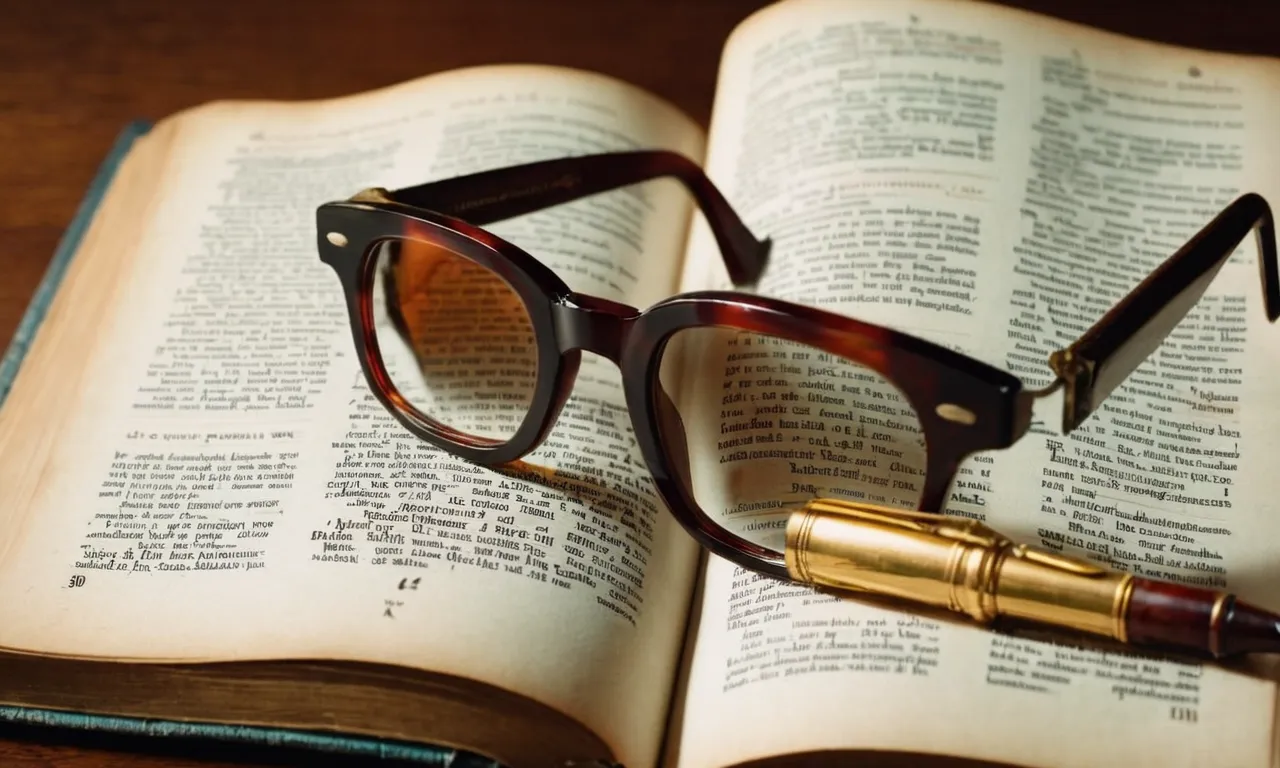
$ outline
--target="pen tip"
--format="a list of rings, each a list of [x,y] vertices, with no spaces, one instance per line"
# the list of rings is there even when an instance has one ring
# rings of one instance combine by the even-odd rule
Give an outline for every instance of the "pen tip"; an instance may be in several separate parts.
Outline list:
[[[1246,653],[1280,653],[1280,615],[1268,611],[1239,600],[1235,600],[1224,616],[1220,630],[1219,656],[1230,656]]]

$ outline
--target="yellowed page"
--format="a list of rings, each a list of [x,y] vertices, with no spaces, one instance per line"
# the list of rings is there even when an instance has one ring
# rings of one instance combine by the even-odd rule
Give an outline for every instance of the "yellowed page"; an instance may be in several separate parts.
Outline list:
[[[159,196],[143,231],[121,240],[93,239],[75,261],[74,283],[123,281],[111,310],[89,324],[99,338],[84,345],[42,334],[32,355],[47,362],[38,381],[28,372],[0,416],[0,487],[14,488],[39,475],[38,492],[30,502],[0,493],[0,517],[8,546],[0,563],[0,648],[77,656],[169,660],[292,658],[354,659],[423,667],[481,680],[549,704],[593,728],[629,766],[653,763],[682,636],[697,552],[656,498],[636,451],[616,369],[586,358],[575,393],[545,447],[527,461],[559,471],[550,483],[482,470],[429,448],[397,424],[371,396],[358,368],[339,280],[316,256],[315,207],[370,186],[396,188],[473,171],[574,154],[661,146],[701,160],[703,135],[696,125],[665,103],[622,83],[586,73],[535,67],[493,67],[440,75],[359,97],[307,104],[216,104],[184,114],[160,130],[178,132]],[[491,230],[541,259],[574,289],[642,306],[672,292],[691,203],[672,181],[662,181],[492,226]],[[62,301],[54,316],[76,310]]]
[[[772,262],[757,290],[912,333],[1016,373],[1031,387],[1049,383],[1048,353],[1077,337],[1125,291],[1239,194],[1250,190],[1280,200],[1274,145],[1278,67],[1259,61],[1153,46],[986,5],[964,3],[797,0],[765,10],[736,30],[724,56],[710,140],[709,172],[759,235],[775,238]],[[679,766],[721,765],[787,752],[839,749],[911,750],[1043,766],[1140,765],[1266,765],[1271,758],[1275,689],[1271,682],[1207,666],[1020,640],[854,604],[760,579],[712,557],[680,725]],[[1272,549],[1279,512],[1269,459],[1276,451],[1279,330],[1265,323],[1252,242],[1222,270],[1201,305],[1149,362],[1070,438],[1059,435],[1060,399],[1043,402],[1032,432],[1012,449],[965,461],[946,511],[984,520],[1017,539],[1153,577],[1230,588],[1265,605],[1277,606]],[[888,453],[911,407],[888,393],[867,405],[849,397],[850,371],[804,373],[793,350],[782,349],[794,374],[770,361],[741,366],[717,347],[699,359],[711,384],[689,387],[680,397],[699,491],[735,530],[777,547],[782,519],[759,512],[797,498],[858,493],[885,503],[919,482],[898,469],[904,453]],[[686,289],[727,285],[698,227],[683,276]],[[832,385],[777,412],[778,393],[816,382]],[[751,440],[788,446],[789,461],[752,460]],[[727,412],[719,409],[727,386],[750,393]],[[876,480],[854,492],[849,478]],[[714,414],[699,425],[688,413]]]

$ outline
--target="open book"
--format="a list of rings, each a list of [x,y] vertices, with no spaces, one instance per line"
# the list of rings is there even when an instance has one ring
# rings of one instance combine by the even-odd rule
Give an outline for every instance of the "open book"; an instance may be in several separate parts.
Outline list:
[[[430,448],[404,431],[370,395],[355,358],[340,286],[315,253],[315,206],[371,186],[391,188],[539,159],[631,148],[666,148],[700,161],[755,233],[775,243],[758,291],[904,330],[1047,384],[1046,354],[1067,342],[1242,191],[1280,200],[1280,64],[1157,46],[987,5],[908,0],[849,2],[789,0],[747,19],[726,43],[709,135],[657,98],[600,75],[536,66],[496,66],[442,74],[371,93],[317,103],[215,103],[168,118],[133,146],[108,189],[0,412],[0,704],[172,720],[265,725],[461,747],[519,767],[613,758],[630,766],[719,766],[805,753],[913,753],[1038,766],[1119,764],[1267,766],[1272,760],[1277,686],[1261,671],[1151,658],[1008,635],[844,600],[755,576],[703,555],[657,499],[633,441],[616,369],[588,358],[555,433],[527,460],[546,480],[481,469]],[[1174,336],[1072,437],[1039,426],[1012,450],[974,457],[962,469],[947,507],[1024,540],[1163,579],[1227,586],[1264,606],[1279,603],[1274,567],[1280,340],[1262,318],[1253,249],[1241,248]],[[575,289],[643,307],[679,291],[730,287],[711,235],[678,184],[665,179],[493,225],[490,229],[545,261]],[[753,458],[728,439],[720,457],[745,478]]]

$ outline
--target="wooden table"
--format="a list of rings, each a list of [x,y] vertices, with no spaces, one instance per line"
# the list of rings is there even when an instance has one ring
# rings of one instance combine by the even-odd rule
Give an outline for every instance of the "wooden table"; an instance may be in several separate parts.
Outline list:
[[[63,3],[55,13],[50,3],[7,1],[0,16],[0,300],[0,339],[8,340],[82,194],[120,127],[133,117],[158,118],[185,107],[218,98],[303,99],[341,95],[456,67],[506,61],[555,63],[608,73],[661,94],[706,124],[720,47],[733,25],[766,2],[758,0],[313,0],[305,3],[235,0],[212,3],[174,3],[164,0]],[[1150,12],[1146,0],[1018,0],[1012,4],[1135,35],[1222,50],[1280,55],[1280,4],[1272,0],[1160,0]],[[0,766],[154,766],[275,765],[299,762],[298,755],[151,743],[73,733],[0,729]]]

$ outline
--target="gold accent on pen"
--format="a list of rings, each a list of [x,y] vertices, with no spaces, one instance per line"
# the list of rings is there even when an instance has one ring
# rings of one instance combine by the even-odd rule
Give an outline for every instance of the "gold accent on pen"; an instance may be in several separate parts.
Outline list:
[[[1090,563],[1016,544],[977,520],[887,508],[835,499],[816,499],[790,516],[786,531],[785,563],[791,577],[806,583],[895,597],[961,612],[986,625],[1000,616],[1010,616],[1126,640],[1125,622],[1134,579],[1130,574],[1111,571]]]
[[[1127,621],[1129,608],[1135,585],[1133,578],[1128,578],[1125,583],[1117,600],[1114,619],[1115,623],[1114,636],[1123,643],[1128,643]]]
[[[1221,656],[1221,624],[1227,600],[1231,598],[1230,593],[1221,593],[1217,597],[1212,607],[1208,627],[1208,647],[1211,654],[1216,658]]]

